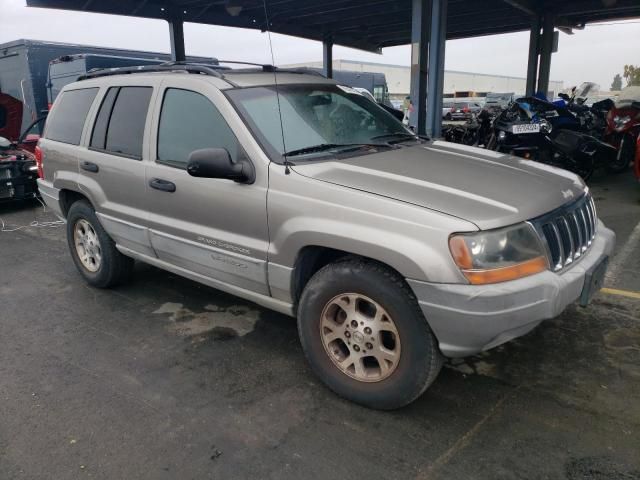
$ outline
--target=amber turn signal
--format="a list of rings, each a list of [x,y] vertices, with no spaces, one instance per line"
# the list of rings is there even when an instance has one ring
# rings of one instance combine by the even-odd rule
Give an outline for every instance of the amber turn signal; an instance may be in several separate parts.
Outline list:
[[[510,266],[493,269],[483,270],[462,269],[462,272],[471,284],[481,285],[486,284],[498,283],[525,277],[544,271],[548,269],[548,264],[547,259],[541,256]]]

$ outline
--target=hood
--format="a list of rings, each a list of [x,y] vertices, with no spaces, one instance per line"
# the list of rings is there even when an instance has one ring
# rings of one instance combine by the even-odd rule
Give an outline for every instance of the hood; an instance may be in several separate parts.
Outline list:
[[[472,222],[482,229],[497,228],[537,217],[581,196],[586,187],[579,177],[567,171],[543,164],[482,149],[440,141],[345,159],[298,164],[293,168],[296,173],[319,180],[380,195],[441,212]]]
[[[0,93],[0,137],[3,137],[13,142],[17,141],[19,139],[21,132],[23,108],[22,102],[7,94]]]

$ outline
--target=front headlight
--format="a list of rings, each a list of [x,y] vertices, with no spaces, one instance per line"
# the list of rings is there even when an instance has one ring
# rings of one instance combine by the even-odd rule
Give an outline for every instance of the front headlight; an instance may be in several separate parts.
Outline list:
[[[617,115],[613,117],[614,129],[619,130],[623,129],[626,124],[631,121],[631,117],[627,115],[628,116],[619,116]]]
[[[449,240],[449,247],[454,261],[471,284],[486,284],[502,282],[516,279],[539,273],[549,268],[547,257],[537,234],[531,225],[523,223],[504,228],[470,233],[453,234]]]

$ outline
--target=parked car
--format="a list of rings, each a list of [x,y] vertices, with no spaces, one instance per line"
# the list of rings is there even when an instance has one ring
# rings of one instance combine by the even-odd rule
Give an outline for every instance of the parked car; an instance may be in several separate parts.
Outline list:
[[[37,151],[41,192],[48,206],[66,221],[69,252],[81,276],[94,287],[110,287],[128,279],[135,258],[297,318],[301,344],[314,372],[335,392],[353,401],[378,409],[398,408],[418,398],[435,379],[445,357],[462,357],[484,351],[527,333],[544,320],[553,318],[578,299],[584,306],[600,287],[616,236],[598,220],[591,194],[580,178],[568,172],[494,152],[419,137],[367,99],[320,77],[271,67],[224,71],[199,66],[183,65],[129,70],[97,72],[65,87],[55,103]]]
[[[21,135],[20,130],[22,124],[23,106],[22,102],[5,93],[0,93],[0,201],[29,199],[37,196],[37,178],[35,158],[33,154],[39,135],[28,135],[30,130]]]
[[[30,152],[18,148],[16,144],[12,143],[4,137],[0,137],[0,202],[12,200],[24,200],[37,197],[37,169],[35,158]]]
[[[443,106],[443,118],[446,120],[468,120],[479,113],[482,109],[482,104],[475,102],[453,102],[446,113]],[[449,102],[446,103],[449,105]]]
[[[513,92],[503,93],[491,92],[486,94],[485,100],[484,109],[493,114],[497,114],[507,107],[515,98],[515,93]]]

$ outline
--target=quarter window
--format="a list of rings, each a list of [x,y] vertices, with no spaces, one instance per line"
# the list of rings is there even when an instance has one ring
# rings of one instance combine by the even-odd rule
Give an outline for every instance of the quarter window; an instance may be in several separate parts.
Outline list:
[[[152,91],[152,87],[134,87],[111,87],[105,96],[95,122],[90,147],[130,157],[136,159],[142,159],[142,147],[145,125]]]
[[[63,92],[58,98],[54,105],[52,118],[48,125],[46,133],[46,138],[56,141],[75,145],[79,145],[88,112],[98,91],[98,88],[87,88],[89,89],[70,90]]]
[[[172,88],[166,90],[163,101],[158,132],[157,161],[181,168],[185,168],[190,155],[193,151],[206,148],[225,148],[234,160],[237,158],[238,144],[236,137],[216,107],[204,96],[198,93],[186,90]]]

